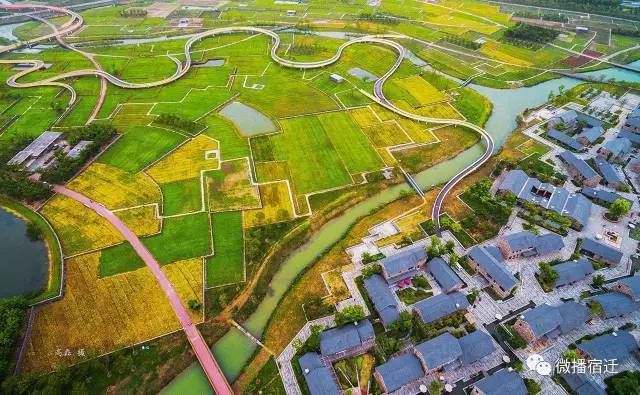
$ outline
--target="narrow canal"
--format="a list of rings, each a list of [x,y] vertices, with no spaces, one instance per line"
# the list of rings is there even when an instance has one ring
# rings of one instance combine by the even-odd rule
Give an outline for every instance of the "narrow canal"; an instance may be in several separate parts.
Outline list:
[[[279,301],[299,273],[312,263],[321,252],[339,240],[344,230],[376,207],[399,198],[401,192],[410,190],[409,185],[403,184],[386,190],[355,206],[324,226],[312,239],[291,255],[274,277],[271,284],[272,290],[243,325],[254,335],[260,336]],[[533,86],[508,90],[491,88],[471,84],[470,86],[489,99],[493,104],[493,111],[486,125],[486,130],[494,137],[497,150],[503,144],[507,137],[516,127],[516,117],[526,109],[536,107],[546,102],[550,91],[558,92],[559,86],[569,89],[583,82],[574,79],[563,77]],[[230,381],[235,380],[254,352],[256,346],[236,329],[232,329],[213,347],[214,355]],[[452,159],[445,161],[414,176],[420,187],[427,189],[448,180],[482,154],[484,149],[479,143]],[[167,386],[162,393],[171,395],[211,393],[211,389],[199,364],[195,363]],[[619,81],[640,82],[640,74],[625,70],[610,68],[584,74],[598,77],[603,74],[606,79],[614,78]],[[640,61],[635,61],[633,65],[640,67]]]

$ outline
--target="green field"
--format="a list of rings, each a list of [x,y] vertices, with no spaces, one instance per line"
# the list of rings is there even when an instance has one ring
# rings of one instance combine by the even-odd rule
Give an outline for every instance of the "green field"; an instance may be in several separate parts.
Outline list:
[[[124,243],[105,249],[101,251],[100,258],[98,277],[102,278],[138,269],[143,267],[146,265],[128,242],[124,242]]]
[[[283,134],[272,136],[275,158],[279,160],[288,160],[297,194],[303,194],[329,188],[350,184],[352,181],[346,168],[318,118],[314,116],[282,120]]]
[[[158,128],[142,126],[138,126],[131,129],[123,135],[99,158],[99,162],[115,166],[130,172],[136,172],[141,170],[168,152],[180,143],[186,139],[180,135]]]
[[[199,213],[184,216],[165,218],[161,234],[145,238],[142,241],[158,261],[161,264],[166,264],[190,258],[205,256],[211,254],[211,240],[208,213]]]
[[[214,244],[214,255],[206,259],[207,281],[207,287],[218,286],[243,281],[244,279],[244,258],[242,216],[241,212],[224,212],[212,215],[212,220]]]
[[[163,215],[167,216],[181,214],[198,211],[202,209],[202,195],[201,180],[197,178],[161,184],[160,185],[163,196]]]

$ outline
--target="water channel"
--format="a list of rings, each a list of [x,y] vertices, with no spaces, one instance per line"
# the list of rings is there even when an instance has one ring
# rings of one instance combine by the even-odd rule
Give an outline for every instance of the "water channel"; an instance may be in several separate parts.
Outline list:
[[[243,325],[253,334],[260,336],[279,301],[299,273],[314,261],[319,254],[340,239],[343,231],[360,218],[378,206],[392,201],[398,198],[401,192],[410,190],[409,186],[402,184],[384,191],[363,202],[358,204],[327,224],[306,244],[291,255],[274,277],[271,283],[271,291],[257,309]],[[493,104],[493,111],[486,125],[486,130],[494,137],[497,149],[503,144],[507,137],[516,128],[516,117],[526,109],[536,107],[546,102],[550,91],[558,92],[560,86],[569,89],[583,82],[578,80],[564,77],[533,86],[508,90],[491,88],[471,84],[469,86],[488,98]],[[243,367],[250,359],[255,350],[255,345],[237,330],[232,329],[216,343],[213,349],[216,358],[228,378],[232,381],[239,375]],[[446,181],[481,155],[484,149],[479,143],[452,159],[437,165],[415,175],[416,180],[421,187],[427,189],[432,186]],[[194,394],[211,393],[211,389],[199,364],[195,363],[174,380],[162,393],[169,394]],[[606,79],[613,78],[620,81],[640,82],[640,74],[625,70],[610,68],[584,74],[596,77],[604,75]],[[631,64],[640,68],[640,60]]]
[[[48,259],[45,244],[41,241],[32,241],[26,236],[27,223],[22,219],[0,207],[0,298],[32,293],[40,290],[46,285],[48,273]]]

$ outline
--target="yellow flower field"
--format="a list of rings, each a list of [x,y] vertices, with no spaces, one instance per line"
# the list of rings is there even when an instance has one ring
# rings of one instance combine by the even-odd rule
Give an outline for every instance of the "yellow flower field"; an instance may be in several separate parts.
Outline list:
[[[502,52],[499,48],[499,44],[491,41],[486,43],[481,47],[481,51],[487,55],[495,59],[505,62],[517,65],[526,66],[531,66],[531,63],[523,59],[515,57],[505,52]]]
[[[106,220],[93,211],[77,201],[63,195],[56,195],[41,208],[40,212],[52,225],[59,237],[62,244],[64,254],[68,256],[113,245],[124,240],[123,236]]]
[[[159,183],[167,183],[194,178],[199,178],[202,170],[217,169],[219,163],[217,155],[209,156],[211,151],[216,151],[219,147],[216,141],[203,135],[199,135],[180,147],[147,170],[147,173]]]
[[[83,194],[95,201],[101,203],[110,209],[116,209],[137,206],[152,203],[159,203],[161,199],[161,193],[159,188],[148,175],[142,173],[132,174],[115,167],[100,163],[93,163],[78,177],[70,182],[67,187]]]
[[[138,236],[146,236],[158,233],[161,229],[161,219],[156,216],[156,210],[154,206],[141,206],[143,207],[138,207],[115,212],[116,215]]]
[[[441,92],[418,75],[414,75],[393,81],[393,82],[405,90],[419,102],[421,106],[423,106],[444,101],[450,99],[447,95]]]
[[[48,371],[59,365],[63,365],[78,361],[77,353],[81,349],[89,357],[117,350],[179,329],[179,324],[164,294],[152,274],[146,267],[134,271],[99,279],[97,275],[100,251],[67,260],[67,273],[65,295],[60,301],[38,307],[24,366],[25,371]],[[202,300],[202,264],[200,260],[190,260],[168,265],[164,269],[185,304],[190,299]],[[202,320],[201,313],[192,313],[197,322]],[[65,357],[64,352],[69,349],[74,357]]]
[[[257,178],[258,182],[268,182],[284,180],[291,178],[289,173],[288,166],[286,161],[273,161],[271,162],[255,162],[254,164]]]
[[[287,220],[293,218],[294,214],[294,210],[291,201],[288,188],[286,182],[280,182],[276,183],[260,185],[259,187],[263,208],[255,209],[245,211],[243,216],[245,228]]]

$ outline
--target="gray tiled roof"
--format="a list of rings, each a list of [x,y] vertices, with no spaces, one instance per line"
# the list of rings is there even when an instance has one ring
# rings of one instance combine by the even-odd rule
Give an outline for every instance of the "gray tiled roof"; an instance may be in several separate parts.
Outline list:
[[[459,341],[462,351],[462,355],[459,360],[465,365],[468,365],[481,359],[482,358],[491,354],[495,351],[495,346],[491,336],[483,331],[477,330],[457,340]]]
[[[509,270],[501,259],[497,258],[496,254],[500,254],[496,247],[490,246],[476,246],[470,250],[468,255],[481,267],[490,274],[493,279],[501,286],[503,290],[509,290],[516,286],[518,282],[517,280]]]
[[[374,332],[373,327],[370,321],[365,319],[355,323],[351,323],[338,327],[325,330],[320,333],[320,347],[322,355],[329,355],[349,350],[356,347],[360,347],[365,341],[374,337]]]
[[[528,393],[522,377],[515,371],[510,371],[503,369],[476,382],[474,386],[481,390],[485,395],[527,395]]]
[[[556,281],[555,286],[557,287],[569,284],[582,279],[588,275],[594,273],[594,269],[593,266],[589,260],[585,258],[581,258],[576,261],[568,261],[555,265],[552,267],[558,274],[558,278]]]
[[[607,184],[624,183],[622,179],[613,166],[607,161],[601,157],[595,157],[594,160],[595,165],[600,174],[602,175]]]
[[[545,254],[562,249],[564,246],[564,242],[561,236],[555,233],[548,233],[537,237],[537,244],[535,248],[540,255]]]
[[[443,289],[445,293],[464,283],[462,281],[442,258],[437,257],[430,260],[427,265],[427,268],[437,281]]]
[[[375,274],[364,280],[364,285],[375,308],[381,320],[385,326],[388,326],[399,318],[399,311],[394,293],[390,290],[388,285],[384,279],[378,274]]]
[[[523,314],[523,321],[528,324],[535,338],[538,338],[545,335],[553,338],[560,334],[566,333],[584,324],[589,318],[589,314],[588,310],[584,305],[574,302],[566,302],[557,306],[553,306],[546,304],[539,305]]]
[[[577,222],[583,226],[587,225],[591,213],[591,209],[592,205],[591,201],[581,194],[572,194],[568,199],[564,208],[560,214],[573,219]]]
[[[453,292],[449,294],[442,293],[422,300],[412,305],[413,308],[419,312],[422,319],[425,323],[429,323],[454,313],[460,310],[465,309],[469,306],[466,296],[458,292]]]
[[[569,151],[563,151],[559,156],[563,161],[572,167],[577,171],[585,178],[590,178],[596,176],[597,174],[594,169],[593,169],[583,160],[579,158]]]
[[[619,331],[611,334],[600,336],[594,339],[585,341],[577,345],[577,348],[588,355],[591,359],[608,360],[616,359],[618,363],[628,358],[634,352],[638,350],[638,346],[633,335],[625,331]]]
[[[578,116],[578,114],[573,110],[564,110],[552,118],[550,119],[556,122],[571,123],[577,120]]]
[[[403,273],[406,271],[411,270],[416,268],[419,261],[426,259],[426,253],[421,245],[387,257],[380,261],[380,263],[388,277],[393,277]]]
[[[634,299],[637,301],[640,300],[640,275],[636,274],[635,276],[629,277],[622,279],[619,280],[618,283],[624,285],[630,289]]]
[[[580,193],[587,197],[592,199],[596,199],[608,203],[613,203],[614,201],[623,197],[618,193],[605,190],[588,187],[583,187],[580,191]]]
[[[586,139],[590,143],[594,143],[603,133],[604,135],[604,129],[600,126],[594,126],[594,127],[582,129],[584,130],[575,138],[577,138],[581,137]]]
[[[601,387],[594,382],[585,374],[575,374],[561,373],[560,375],[571,389],[577,393],[577,395],[606,395],[606,391]]]
[[[602,307],[605,318],[610,318],[624,315],[636,311],[640,308],[640,305],[629,297],[621,293],[615,292],[610,292],[604,294],[596,295],[590,298],[591,299],[597,301]]]
[[[300,357],[298,361],[303,373],[308,388],[311,395],[327,395],[340,394],[341,392],[334,380],[330,370],[322,364],[319,354],[314,352],[310,352]]]
[[[617,138],[625,138],[629,140],[634,144],[640,144],[640,134],[624,130],[622,130],[618,133]]]
[[[586,238],[582,240],[581,250],[590,252],[598,256],[600,256],[611,262],[620,263],[623,256],[622,252],[601,242],[592,239]]]
[[[632,145],[631,141],[625,137],[619,137],[612,140],[610,140],[604,144],[603,149],[607,152],[613,154],[614,156],[618,156],[627,154],[631,149]]]
[[[509,234],[503,237],[503,239],[511,249],[511,250],[518,251],[536,247],[538,243],[538,237],[530,231],[521,231],[515,233]]]
[[[388,392],[392,392],[424,376],[424,372],[421,364],[417,357],[411,352],[407,352],[389,359],[382,365],[376,367],[375,370],[381,377]]]
[[[548,131],[547,135],[552,138],[566,145],[575,150],[581,150],[585,147],[581,144],[574,138],[568,135],[553,128]]]
[[[462,350],[457,339],[449,333],[444,333],[440,335],[415,346],[416,353],[422,358],[428,370],[437,369],[457,360],[458,358],[462,356]]]
[[[8,162],[9,165],[20,165],[28,159],[32,157],[38,157],[52,145],[57,139],[61,137],[62,133],[59,132],[45,131],[30,143],[29,145],[19,152],[12,158]]]
[[[92,143],[92,141],[84,140],[80,140],[67,154],[67,156],[74,159],[78,158],[83,151]]]

